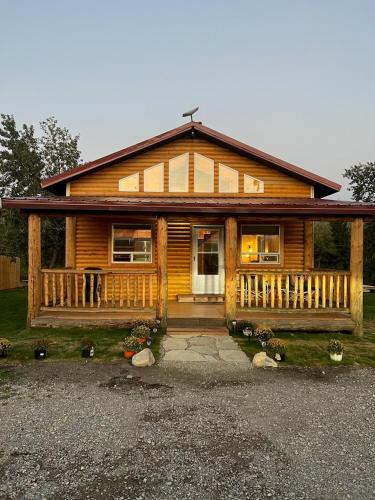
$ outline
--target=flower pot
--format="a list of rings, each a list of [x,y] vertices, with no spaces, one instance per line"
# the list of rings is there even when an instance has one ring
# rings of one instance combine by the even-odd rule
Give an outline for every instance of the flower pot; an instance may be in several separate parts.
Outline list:
[[[139,344],[144,344],[145,343],[147,339],[145,338],[139,338],[138,340]]]
[[[87,347],[89,346],[82,348],[81,353],[83,358],[90,358],[94,357],[94,347]]]
[[[47,349],[45,348],[40,347],[34,349],[34,355],[35,359],[40,360],[45,359],[47,354]]]
[[[330,356],[331,360],[338,362],[342,361],[343,353],[337,354],[339,353],[330,353]]]
[[[135,353],[134,351],[124,351],[124,358],[127,359],[131,359]]]

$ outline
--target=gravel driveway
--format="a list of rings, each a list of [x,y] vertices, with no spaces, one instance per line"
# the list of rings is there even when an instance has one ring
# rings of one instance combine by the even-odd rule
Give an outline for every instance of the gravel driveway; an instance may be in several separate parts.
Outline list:
[[[122,362],[113,364],[40,362],[16,368],[14,381],[0,388],[0,498],[21,499],[252,499],[368,499],[375,498],[375,371],[368,369],[332,369],[323,373],[319,370],[242,370],[240,374],[224,364],[217,370],[214,363],[206,364],[203,372],[194,365],[170,368],[155,367],[137,370]]]

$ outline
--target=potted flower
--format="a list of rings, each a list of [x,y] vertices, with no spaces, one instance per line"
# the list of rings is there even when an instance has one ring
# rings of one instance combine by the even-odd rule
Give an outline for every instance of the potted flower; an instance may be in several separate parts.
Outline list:
[[[7,357],[8,353],[12,346],[11,342],[8,339],[4,338],[0,338],[0,357]]]
[[[265,348],[269,340],[274,337],[274,333],[273,332],[270,328],[263,326],[258,326],[253,332],[253,336],[258,339],[261,344],[262,347]]]
[[[330,355],[331,360],[338,362],[342,361],[343,354],[344,350],[344,346],[339,340],[335,339],[331,339],[328,344],[328,345],[327,349]]]
[[[90,358],[94,357],[95,347],[95,345],[91,338],[86,337],[81,340],[81,354],[83,358]]]
[[[276,360],[277,361],[285,361],[286,349],[286,343],[281,340],[277,338],[272,338],[268,340],[266,347],[266,351],[268,356]]]
[[[138,338],[134,336],[130,336],[125,338],[123,343],[124,355],[125,359],[130,359],[134,356],[133,355],[142,350],[142,344],[140,343]]]
[[[150,335],[151,331],[149,327],[145,325],[140,324],[140,325],[134,327],[131,331],[131,336],[137,338],[139,343],[143,344],[147,343],[150,339]]]
[[[37,339],[33,341],[34,353],[34,358],[38,360],[45,359],[47,355],[47,348],[50,342],[46,339]]]

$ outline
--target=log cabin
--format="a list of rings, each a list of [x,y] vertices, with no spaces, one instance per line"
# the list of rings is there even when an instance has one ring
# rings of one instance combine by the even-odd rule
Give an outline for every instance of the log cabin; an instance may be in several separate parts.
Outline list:
[[[19,209],[28,216],[29,236],[28,326],[121,326],[138,317],[159,319],[165,327],[186,327],[234,326],[238,320],[245,319],[281,330],[350,331],[357,336],[362,334],[363,223],[375,214],[375,205],[329,199],[324,197],[339,192],[341,185],[242,143],[195,121],[191,121],[165,133],[44,180],[42,186],[51,196],[2,200],[2,207]],[[314,269],[314,221],[345,220],[351,223],[351,250],[350,269],[345,271]],[[41,221],[42,217],[64,217],[66,221],[65,269],[44,269],[41,265]]]

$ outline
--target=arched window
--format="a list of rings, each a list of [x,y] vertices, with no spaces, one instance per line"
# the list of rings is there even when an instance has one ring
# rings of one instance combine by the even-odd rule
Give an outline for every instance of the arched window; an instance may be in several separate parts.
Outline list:
[[[139,173],[135,173],[135,174],[130,175],[119,180],[119,191],[126,192],[138,192],[139,190]]]
[[[212,193],[214,190],[214,161],[211,159],[197,153],[194,153],[194,192],[203,193]]]
[[[244,192],[247,193],[264,193],[264,182],[260,180],[246,174],[244,174]]]
[[[238,193],[239,188],[238,187],[238,171],[227,166],[223,164],[219,164],[219,193]]]
[[[155,165],[144,170],[144,192],[164,192],[164,162],[159,164]]]

